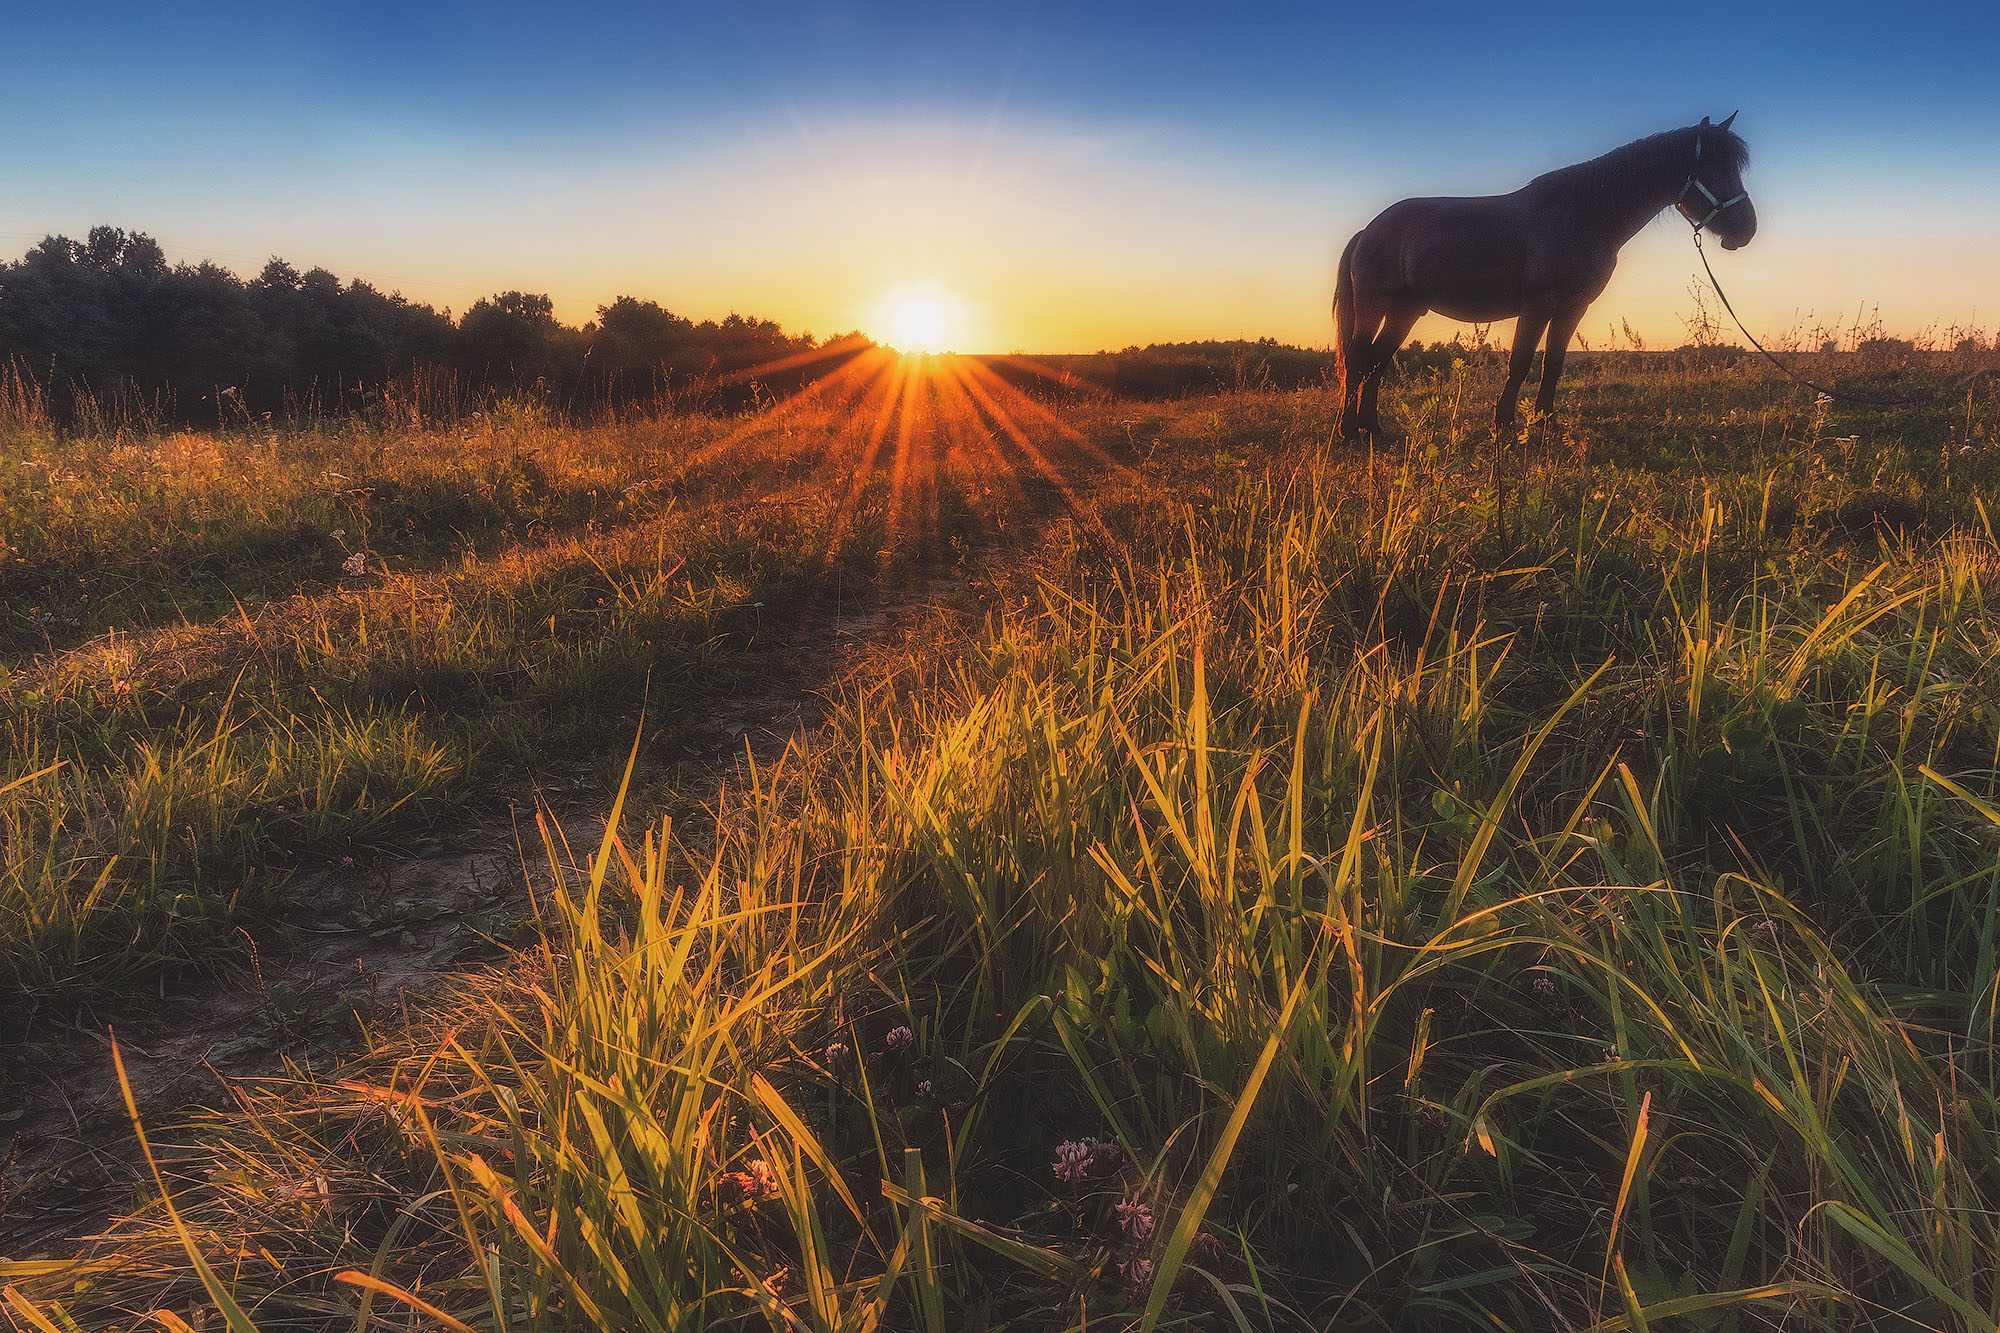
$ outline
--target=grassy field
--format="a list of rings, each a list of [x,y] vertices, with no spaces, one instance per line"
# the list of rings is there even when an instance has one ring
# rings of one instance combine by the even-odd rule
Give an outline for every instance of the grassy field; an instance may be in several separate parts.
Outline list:
[[[159,1164],[129,1216],[70,1255],[0,1263],[16,1325],[539,1329],[1128,1327],[1991,1328],[2000,1314],[2000,1118],[1994,1040],[2000,871],[2000,682],[1992,675],[2000,398],[1969,357],[1920,367],[1951,395],[1888,411],[1841,407],[1751,368],[1631,357],[1580,362],[1564,398],[1572,430],[1493,458],[1488,367],[1412,372],[1390,395],[1408,443],[1373,456],[1330,443],[1331,395],[1263,390],[1169,403],[1039,399],[953,362],[881,363],[758,416],[569,427],[496,417],[465,430],[74,441],[16,426],[0,482],[9,622],[0,975],[15,1003],[107,1005],[286,903],[286,867],[453,837],[569,760],[587,764],[612,822],[602,846],[573,846],[550,818],[531,945],[370,1039],[336,1075],[262,1080],[189,1128],[152,1125]],[[662,778],[714,700],[813,685],[815,619],[944,567],[971,569],[985,593],[839,692],[828,720],[694,809]],[[791,624],[782,664],[759,645]]]

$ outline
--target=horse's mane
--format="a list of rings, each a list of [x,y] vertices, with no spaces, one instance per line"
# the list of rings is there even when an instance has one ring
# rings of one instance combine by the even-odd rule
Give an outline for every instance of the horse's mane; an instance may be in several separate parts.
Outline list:
[[[1589,160],[1537,176],[1530,185],[1594,193],[1623,184],[1691,173],[1696,167],[1695,136],[1700,135],[1704,159],[1718,157],[1739,172],[1749,163],[1748,145],[1737,133],[1712,125],[1679,128],[1644,137]]]

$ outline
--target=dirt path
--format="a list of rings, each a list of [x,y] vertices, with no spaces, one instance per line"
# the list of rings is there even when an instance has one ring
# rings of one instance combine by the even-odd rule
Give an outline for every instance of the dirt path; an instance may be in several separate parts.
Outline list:
[[[369,1021],[391,1021],[461,971],[495,957],[528,915],[528,886],[549,874],[532,811],[521,810],[514,829],[469,848],[429,847],[430,854],[371,867],[337,867],[303,875],[291,885],[292,912],[264,926],[247,951],[250,966],[163,991],[155,1006],[115,1023],[117,1038],[142,1116],[161,1151],[169,1153],[180,1113],[225,1101],[231,1080],[281,1075],[290,1067],[322,1072],[355,1048]],[[140,1166],[111,1061],[111,1025],[82,1018],[0,1051],[0,1256],[62,1257],[131,1202]],[[766,630],[766,644],[788,664],[757,694],[715,699],[692,730],[674,794],[659,808],[677,815],[697,811],[750,759],[767,764],[798,734],[818,724],[841,687],[872,654],[888,650],[922,621],[952,604],[969,614],[980,599],[976,561],[965,568],[924,568],[835,605],[811,607],[790,624]],[[581,857],[602,839],[605,800],[551,805],[563,836]]]

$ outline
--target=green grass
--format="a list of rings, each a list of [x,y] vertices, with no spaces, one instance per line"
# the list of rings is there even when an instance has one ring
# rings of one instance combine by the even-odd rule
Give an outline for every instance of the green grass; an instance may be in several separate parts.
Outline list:
[[[1570,440],[1494,468],[1464,446],[1491,388],[1464,369],[1402,386],[1408,447],[1371,457],[1326,446],[1331,404],[1315,393],[1065,409],[1073,429],[1146,458],[1138,483],[1113,488],[979,632],[855,690],[828,725],[719,798],[700,838],[620,806],[602,848],[546,847],[558,889],[538,904],[543,944],[468,984],[411,1031],[387,1031],[336,1080],[250,1088],[176,1159],[171,1224],[156,1196],[71,1267],[0,1269],[45,1313],[95,1326],[237,1301],[258,1328],[398,1323],[429,1306],[476,1328],[1462,1327],[1990,1327],[1999,1315],[2000,1111],[1994,1092],[2000,690],[1992,681],[1992,396],[1950,413],[1837,416],[1751,373],[1621,366],[1579,380]]]

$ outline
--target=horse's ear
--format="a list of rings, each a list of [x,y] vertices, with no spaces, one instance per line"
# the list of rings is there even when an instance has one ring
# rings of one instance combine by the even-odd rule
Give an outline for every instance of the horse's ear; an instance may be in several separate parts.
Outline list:
[[[1727,132],[1739,112],[1734,111],[1722,122],[1718,128],[1723,131]]]
[[[1711,123],[1709,117],[1704,116],[1700,124],[1701,127],[1709,127]]]

